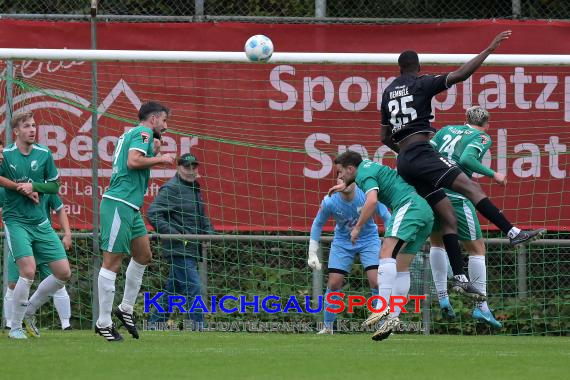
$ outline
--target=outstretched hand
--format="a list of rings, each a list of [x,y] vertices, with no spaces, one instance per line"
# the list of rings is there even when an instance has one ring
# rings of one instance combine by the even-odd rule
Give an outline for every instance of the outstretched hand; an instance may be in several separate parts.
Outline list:
[[[512,33],[511,29],[500,33],[495,37],[491,43],[488,48],[488,50],[493,51],[505,40],[509,39]]]

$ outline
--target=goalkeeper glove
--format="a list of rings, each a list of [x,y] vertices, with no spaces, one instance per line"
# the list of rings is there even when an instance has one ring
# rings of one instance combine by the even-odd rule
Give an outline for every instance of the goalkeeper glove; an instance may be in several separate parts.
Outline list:
[[[308,259],[307,262],[309,266],[310,267],[317,270],[321,270],[321,264],[317,255],[317,252],[319,248],[319,243],[316,241],[311,239],[309,245]]]

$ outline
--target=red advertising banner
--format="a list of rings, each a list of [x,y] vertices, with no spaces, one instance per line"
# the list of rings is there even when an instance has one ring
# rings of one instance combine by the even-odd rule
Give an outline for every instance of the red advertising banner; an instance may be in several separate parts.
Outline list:
[[[108,182],[113,149],[143,100],[156,99],[170,106],[173,113],[162,151],[180,154],[190,151],[200,157],[201,183],[210,215],[218,230],[234,231],[259,230],[308,231],[321,199],[333,182],[333,156],[347,149],[359,150],[366,156],[392,166],[394,154],[379,141],[379,101],[383,90],[398,73],[396,66],[351,65],[187,64],[99,63],[98,68],[98,111],[105,114],[98,121],[100,168],[100,189],[92,189],[91,166],[92,154],[90,62],[16,62],[15,75],[25,83],[44,89],[15,94],[14,109],[34,109],[39,127],[38,140],[52,149],[63,180],[61,192],[75,228],[91,228],[93,191],[101,194]],[[485,163],[509,176],[507,188],[492,184],[487,178],[478,179],[493,200],[520,226],[542,226],[552,230],[569,230],[570,212],[568,153],[570,110],[570,67],[484,67],[470,79],[434,99],[435,126],[464,123],[464,109],[479,104],[490,110],[493,145]],[[512,28],[514,36],[497,51],[508,54],[564,54],[570,51],[570,23],[482,21],[447,24],[401,25],[269,25],[227,23],[197,24],[136,24],[104,23],[98,24],[98,47],[104,49],[177,50],[210,50],[241,51],[248,36],[263,33],[271,37],[278,51],[335,52],[399,52],[410,48],[422,53],[476,53],[483,50],[497,32]],[[0,42],[4,47],[53,48],[89,48],[89,24],[81,23],[1,21]],[[154,169],[146,204],[152,200],[161,184],[174,174],[174,167]],[[0,114],[1,132],[6,113],[5,90],[3,85]],[[423,72],[444,73],[454,68],[440,66],[423,68]]]

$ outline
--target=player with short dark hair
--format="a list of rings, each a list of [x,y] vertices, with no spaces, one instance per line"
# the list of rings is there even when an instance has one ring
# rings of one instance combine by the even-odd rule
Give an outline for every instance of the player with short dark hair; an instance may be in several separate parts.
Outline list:
[[[357,222],[352,229],[350,234],[352,243],[355,244],[366,222],[375,212],[377,203],[381,202],[392,210],[392,217],[386,228],[380,254],[378,277],[379,295],[389,302],[389,296],[407,296],[410,288],[410,277],[409,268],[412,261],[432,231],[433,221],[433,212],[425,199],[419,196],[413,187],[407,183],[391,168],[369,160],[363,160],[359,152],[347,151],[338,156],[334,162],[340,178],[345,182],[332,188],[328,192],[342,191],[353,182],[365,193],[366,197]],[[372,340],[382,340],[387,338],[399,323],[400,306],[394,305],[394,312],[390,313],[388,308],[381,312],[371,314],[364,323],[368,326],[382,322],[380,327],[372,336]]]
[[[431,99],[437,94],[445,91],[453,85],[469,78],[481,65],[484,61],[502,42],[510,37],[512,31],[506,31],[497,35],[486,49],[455,71],[442,75],[419,75],[421,67],[417,53],[413,51],[405,51],[399,56],[400,74],[384,91],[381,103],[382,124],[381,137],[385,144],[398,153],[397,164],[398,173],[426,199],[439,217],[441,222],[442,237],[454,275],[452,287],[459,292],[477,298],[485,297],[469,281],[465,275],[457,233],[457,220],[452,206],[443,189],[445,188],[458,192],[470,200],[475,206],[477,210],[509,237],[512,246],[531,241],[541,236],[546,230],[522,231],[512,225],[502,213],[489,199],[478,184],[469,179],[455,164],[435,151],[429,142],[435,131],[430,122],[433,118],[431,107]]]
[[[139,338],[133,310],[145,270],[152,258],[147,230],[140,212],[148,186],[151,167],[162,164],[173,164],[176,157],[172,154],[157,155],[159,145],[155,147],[155,139],[160,140],[162,134],[167,128],[168,108],[156,102],[143,103],[139,111],[140,124],[124,133],[119,139],[113,155],[111,180],[110,185],[103,195],[100,206],[101,246],[103,253],[103,261],[98,280],[99,316],[94,330],[110,342],[122,340],[122,336],[117,331],[111,317],[114,297],[116,276],[121,267],[123,255],[131,256],[125,276],[125,288],[122,302],[113,312],[134,338]]]
[[[144,121],[148,119],[152,115],[159,115],[163,113],[167,116],[171,115],[170,114],[170,109],[158,102],[154,101],[149,101],[142,104],[139,110],[138,115],[139,121]],[[160,134],[155,132],[154,133],[154,137],[160,140]]]

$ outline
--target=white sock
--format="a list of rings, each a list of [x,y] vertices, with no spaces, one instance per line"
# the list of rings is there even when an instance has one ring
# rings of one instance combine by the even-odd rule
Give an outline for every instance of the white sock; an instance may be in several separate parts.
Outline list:
[[[12,330],[17,329],[22,327],[22,323],[24,315],[28,306],[28,301],[30,289],[34,281],[29,279],[24,278],[20,276],[17,282],[13,292],[12,315],[11,328]]]
[[[70,298],[68,293],[65,287],[63,287],[54,294],[53,297],[54,304],[61,322],[61,328],[64,329],[70,326],[71,309],[70,302]]]
[[[113,305],[115,290],[116,273],[102,267],[99,272],[98,281],[99,314],[96,324],[99,328],[103,328],[111,326],[112,322],[111,314]]]
[[[133,313],[133,309],[141,286],[143,277],[147,265],[142,265],[138,263],[131,258],[130,262],[126,271],[126,275],[125,286],[124,292],[123,299],[120,306],[121,310],[128,313]]]
[[[438,300],[448,297],[447,286],[448,258],[445,249],[438,247],[431,247],[430,250],[429,257],[432,275],[435,286],[437,292]]]
[[[397,274],[395,283],[393,289],[392,295],[397,296],[402,296],[407,297],[410,287],[410,272],[408,271],[406,272],[398,272]],[[396,317],[400,315],[401,311],[401,306],[395,306],[392,315]]]
[[[512,227],[509,231],[507,235],[509,238],[513,238],[517,236],[521,231],[520,229],[516,227]]]
[[[478,290],[484,295],[487,295],[486,289],[486,285],[487,281],[486,276],[486,269],[485,256],[474,255],[470,255],[468,263],[468,271],[470,279],[474,287]],[[479,303],[476,305],[484,311],[489,311],[488,303],[485,301]]]
[[[384,298],[387,304],[389,303],[389,298],[392,293],[393,287],[397,277],[396,260],[392,258],[386,259],[379,259],[378,277],[379,291],[379,295]],[[378,303],[377,307],[381,307],[380,303]]]
[[[13,310],[13,297],[14,289],[11,289],[8,287],[5,294],[4,301],[4,316],[6,323],[6,327],[11,327],[12,314]]]
[[[30,299],[28,306],[25,313],[27,315],[34,315],[39,307],[41,307],[50,297],[54,295],[57,291],[65,286],[65,282],[58,279],[52,274],[44,279],[38,286],[38,287]]]

